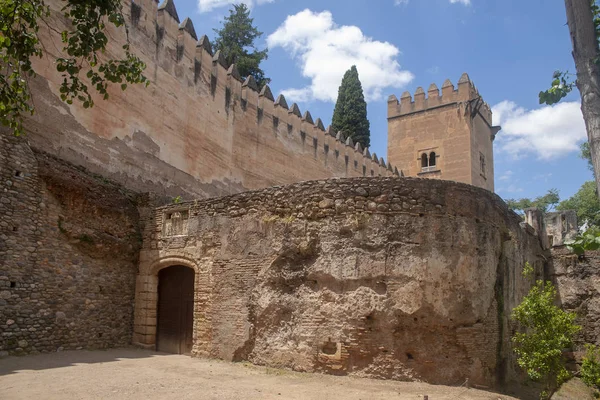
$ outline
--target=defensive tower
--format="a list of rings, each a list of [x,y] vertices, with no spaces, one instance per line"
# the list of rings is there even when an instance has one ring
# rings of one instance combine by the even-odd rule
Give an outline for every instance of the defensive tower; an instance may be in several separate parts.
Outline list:
[[[407,176],[442,179],[466,183],[494,191],[493,141],[500,127],[492,125],[492,113],[490,107],[482,98],[467,74],[461,75],[457,90],[449,79],[444,82],[441,95],[435,83],[430,86],[426,95],[425,90],[419,86],[414,95],[414,100],[409,92],[403,93],[399,102],[394,94],[388,98],[388,161],[395,165]]]

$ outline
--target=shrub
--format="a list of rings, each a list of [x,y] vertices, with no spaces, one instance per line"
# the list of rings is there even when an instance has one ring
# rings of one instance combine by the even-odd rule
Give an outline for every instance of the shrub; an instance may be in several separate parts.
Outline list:
[[[581,375],[581,380],[587,385],[595,389],[600,389],[600,348],[594,345],[588,344],[586,346],[586,355],[582,358]]]
[[[575,324],[575,314],[564,311],[554,304],[557,296],[556,290],[552,283],[538,280],[524,299],[513,311],[512,318],[520,324],[521,331],[514,334],[512,340],[515,346],[515,350],[518,365],[525,370],[530,379],[544,383],[547,389],[542,395],[543,399],[562,383],[570,377],[570,373],[566,370],[563,355],[563,350],[571,346],[573,337],[581,328]]]

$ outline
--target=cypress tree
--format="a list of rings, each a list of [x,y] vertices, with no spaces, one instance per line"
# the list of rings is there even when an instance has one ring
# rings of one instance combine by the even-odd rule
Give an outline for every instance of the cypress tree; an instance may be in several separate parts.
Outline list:
[[[229,11],[229,15],[226,16],[221,29],[214,29],[216,34],[214,47],[215,51],[220,50],[228,66],[235,63],[241,76],[245,78],[250,75],[254,77],[259,87],[269,83],[270,79],[266,77],[264,72],[260,67],[260,63],[268,58],[268,49],[260,50],[256,48],[255,41],[261,37],[263,33],[258,30],[253,24],[253,18],[250,17],[250,11],[244,3],[234,4]]]
[[[338,98],[335,107],[332,120],[332,126],[335,132],[342,131],[345,137],[351,137],[354,143],[359,142],[364,147],[370,147],[370,124],[367,118],[367,105],[365,101],[362,87],[356,66],[352,66],[345,74],[342,80],[338,93]]]

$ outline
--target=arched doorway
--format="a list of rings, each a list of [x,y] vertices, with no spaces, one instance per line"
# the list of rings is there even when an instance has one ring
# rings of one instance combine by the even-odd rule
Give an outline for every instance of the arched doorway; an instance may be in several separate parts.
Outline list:
[[[165,268],[159,271],[157,321],[157,350],[170,353],[190,355],[192,348],[194,296],[194,282],[195,274],[193,269],[180,265]]]

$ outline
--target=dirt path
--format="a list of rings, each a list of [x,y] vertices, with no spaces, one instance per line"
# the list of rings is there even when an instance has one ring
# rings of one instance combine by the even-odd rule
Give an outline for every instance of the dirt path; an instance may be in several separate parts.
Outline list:
[[[134,349],[116,349],[107,351],[77,351],[22,357],[11,357],[0,360],[0,396],[3,400],[16,399],[187,399],[242,399],[246,400],[261,399],[339,399],[350,400],[403,399],[420,400],[426,394],[432,400],[466,399],[481,400],[515,399],[505,396],[471,389],[434,386],[421,383],[406,383],[313,374],[304,374],[253,366],[246,364],[235,364],[211,360],[194,359],[184,356],[164,354]]]

